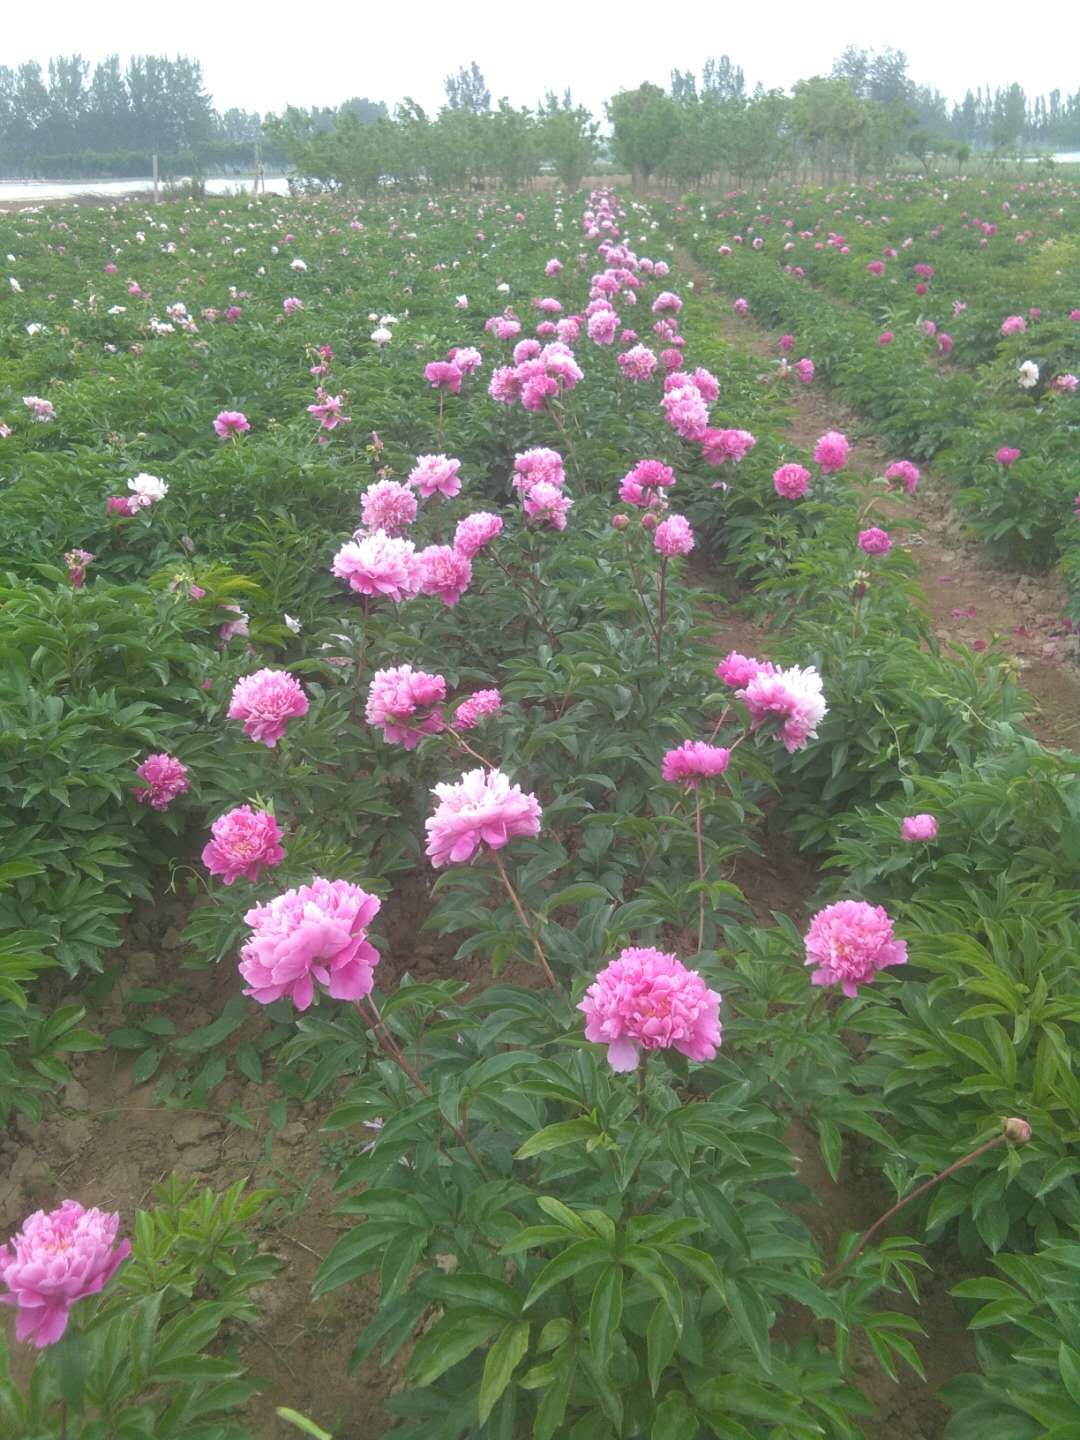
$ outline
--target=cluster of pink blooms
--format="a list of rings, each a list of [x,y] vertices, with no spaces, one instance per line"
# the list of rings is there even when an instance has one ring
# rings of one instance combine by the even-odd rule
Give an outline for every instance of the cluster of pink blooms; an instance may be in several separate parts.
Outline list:
[[[415,521],[418,511],[418,505],[415,490],[410,485],[388,480],[374,482],[360,496],[360,516],[363,526],[370,531],[382,531],[391,537],[405,530]]]
[[[681,437],[690,441],[702,441],[708,427],[708,406],[700,390],[689,376],[667,389],[662,398],[662,405],[667,423]],[[669,376],[668,382],[678,377]]]
[[[424,374],[425,378],[432,387],[439,390],[445,390],[453,394],[460,393],[463,377],[465,373],[462,367],[452,361],[437,361],[428,363],[425,367]]]
[[[830,431],[823,434],[816,442],[813,453],[813,458],[824,474],[835,473],[844,469],[849,461],[850,443],[842,432]]]
[[[6,1293],[0,1294],[0,1304],[16,1307],[16,1338],[21,1341],[31,1341],[38,1350],[58,1342],[65,1333],[71,1308],[81,1299],[100,1293],[131,1250],[130,1240],[115,1241],[120,1217],[67,1199],[53,1212],[37,1211],[25,1219],[19,1232],[0,1248],[0,1281]]]
[[[454,715],[453,725],[456,730],[466,730],[475,728],[483,718],[500,713],[502,705],[501,693],[496,689],[488,689],[475,692],[460,703]]]
[[[242,720],[244,733],[254,741],[273,749],[284,734],[290,720],[305,715],[309,708],[309,701],[301,684],[287,671],[264,668],[248,676],[242,677],[235,685],[227,712],[228,718]]]
[[[544,411],[548,402],[575,388],[584,376],[569,346],[561,341],[555,341],[543,347],[539,353],[514,365],[495,368],[489,386],[489,393],[496,402],[509,406],[519,403],[527,410],[534,412]]]
[[[840,985],[845,997],[856,998],[858,986],[871,982],[880,969],[905,963],[907,958],[906,943],[895,938],[890,917],[882,907],[854,901],[841,901],[825,908],[814,916],[805,937],[806,965],[812,966],[811,983],[815,985]]]
[[[1010,466],[1021,457],[1021,452],[1018,448],[1008,447],[1001,447],[997,452],[995,458],[998,463],[1006,467]]]
[[[53,404],[49,401],[40,397],[32,396],[23,396],[23,403],[32,412],[34,423],[49,423],[55,419],[55,410]]]
[[[175,799],[190,788],[189,772],[184,764],[169,754],[164,752],[152,754],[136,768],[136,774],[144,784],[138,787],[133,787],[132,792],[139,803],[148,804],[155,810],[165,811]]]
[[[509,340],[520,334],[522,327],[520,322],[511,310],[501,315],[491,317],[485,322],[484,329],[489,333],[494,333],[498,339]]]
[[[564,463],[560,454],[553,449],[538,447],[520,453],[515,456],[513,482],[514,488],[524,495],[535,483],[546,482],[561,488],[565,481]]]
[[[901,460],[890,464],[885,470],[884,474],[885,478],[890,484],[890,488],[902,488],[909,494],[915,493],[920,479],[920,471],[911,461]]]
[[[653,533],[653,541],[655,550],[666,559],[689,554],[695,543],[693,531],[688,521],[682,516],[675,513],[657,525]]]
[[[827,712],[820,676],[813,667],[783,669],[733,651],[716,666],[716,675],[733,689],[749,710],[751,727],[754,731],[771,718],[780,721],[779,737],[790,754],[805,747],[809,740],[816,738],[818,725]]]
[[[793,500],[801,498],[809,492],[811,477],[810,472],[803,466],[793,461],[779,467],[773,474],[773,483],[775,492],[780,497]]]
[[[305,1010],[313,1003],[315,981],[333,998],[355,1002],[370,993],[379,954],[367,939],[367,927],[380,908],[380,900],[350,882],[313,877],[311,883],[289,891],[249,910],[243,918],[253,932],[242,948],[239,970],[249,987],[243,991],[261,1004],[269,1004],[287,995],[298,1009]]]
[[[617,361],[624,376],[632,382],[641,383],[651,379],[659,363],[656,354],[643,344],[638,344],[617,356]]]
[[[651,947],[627,947],[597,975],[578,1007],[586,1016],[585,1035],[588,1041],[607,1046],[607,1062],[616,1073],[636,1070],[642,1050],[674,1049],[698,1063],[714,1060],[722,1036],[719,1016],[720,994],[708,988],[700,974],[683,966],[672,953],[663,953]]]
[[[901,835],[903,840],[909,842],[923,842],[935,839],[938,833],[938,827],[936,819],[931,813],[921,813],[916,815],[905,817],[901,825]]]
[[[871,527],[860,532],[858,536],[858,545],[863,552],[869,555],[887,554],[891,549],[893,542],[888,533],[878,527]]]
[[[332,574],[337,578],[347,581],[353,591],[362,595],[388,599],[397,604],[416,595],[419,584],[419,560],[412,542],[378,530],[371,534],[345,543],[334,557],[331,567]]]
[[[457,523],[454,538],[454,550],[461,556],[470,560],[482,549],[501,534],[503,527],[502,517],[489,512],[474,512]]]
[[[244,805],[231,810],[214,821],[211,827],[211,839],[202,850],[202,861],[212,875],[220,876],[227,887],[242,876],[253,882],[257,880],[261,869],[277,866],[284,858],[285,852],[281,844],[282,832],[274,816],[268,812]]]
[[[567,513],[574,503],[558,486],[549,481],[540,481],[533,484],[523,496],[523,511],[528,518],[548,525],[557,530],[565,530]]]
[[[438,493],[448,500],[459,494],[461,489],[459,473],[461,461],[442,454],[418,456],[416,464],[408,476],[408,483],[414,486],[422,498],[429,499]]]
[[[542,810],[534,795],[523,792],[502,771],[478,769],[463,774],[459,782],[437,784],[433,791],[440,803],[425,823],[428,836],[426,852],[435,868],[469,861],[483,844],[494,850],[505,847],[512,838],[522,836],[534,837],[539,833]]]
[[[1024,317],[1019,315],[1012,315],[1005,318],[1000,327],[1000,332],[1002,336],[1008,336],[1017,333],[1025,333],[1027,326]]]
[[[214,418],[213,427],[217,435],[221,438],[238,435],[251,430],[250,423],[242,412],[223,410]]]
[[[442,732],[444,725],[441,705],[446,697],[446,682],[443,676],[413,670],[409,664],[376,671],[372,679],[365,711],[366,723],[381,728],[387,743],[400,744],[408,751],[415,749],[425,735]]]
[[[702,437],[702,453],[706,463],[717,467],[730,461],[737,465],[756,445],[756,439],[751,432],[735,428],[708,428]]]
[[[668,751],[663,758],[661,771],[664,782],[683,785],[687,790],[696,790],[702,779],[713,778],[727,770],[731,755],[728,749],[700,741],[687,740],[681,745]]]

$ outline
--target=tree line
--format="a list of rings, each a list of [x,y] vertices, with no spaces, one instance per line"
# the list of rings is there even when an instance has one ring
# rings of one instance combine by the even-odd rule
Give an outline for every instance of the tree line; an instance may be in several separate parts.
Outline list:
[[[727,57],[706,60],[700,73],[676,69],[667,88],[648,83],[620,91],[605,104],[606,132],[587,108],[551,91],[533,108],[497,101],[475,62],[444,79],[445,103],[433,114],[408,97],[391,111],[384,102],[356,96],[338,107],[287,108],[280,116],[214,108],[196,59],[136,55],[123,68],[115,55],[92,67],[78,55],[0,69],[0,173],[78,176],[147,174],[151,151],[162,156],[164,170],[197,172],[249,165],[258,142],[268,163],[288,160],[307,182],[369,194],[386,187],[452,189],[493,184],[511,188],[551,173],[572,189],[601,161],[648,183],[688,188],[726,179],[742,185],[778,175],[824,178],[882,172],[901,163],[925,168],[952,161],[960,168],[981,154],[993,160],[1025,148],[1080,149],[1080,94],[1028,97],[1020,85],[970,90],[958,104],[911,79],[903,52],[847,47],[827,75],[798,80],[790,92],[747,87],[744,71]]]

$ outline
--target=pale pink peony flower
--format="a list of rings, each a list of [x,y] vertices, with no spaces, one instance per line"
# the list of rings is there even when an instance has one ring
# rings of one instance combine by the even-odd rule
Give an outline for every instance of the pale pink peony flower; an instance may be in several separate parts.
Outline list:
[[[453,726],[456,730],[472,729],[486,716],[498,714],[502,706],[501,693],[496,689],[488,689],[476,692],[460,703],[454,715]]]
[[[220,438],[235,436],[250,430],[250,423],[242,412],[230,411],[221,411],[215,418],[213,422],[213,428]]]
[[[684,967],[673,954],[650,948],[627,947],[599,973],[577,1008],[586,1015],[585,1036],[590,1042],[607,1045],[608,1064],[618,1073],[637,1069],[641,1050],[675,1049],[697,1063],[714,1060],[721,1038],[719,1007],[722,996],[708,988],[699,974]]]
[[[458,474],[461,464],[460,460],[450,458],[443,454],[417,456],[417,463],[408,476],[408,483],[415,486],[422,498],[428,499],[439,493],[448,499],[460,494],[461,482]]]
[[[735,689],[743,689],[760,673],[771,674],[775,672],[771,662],[762,662],[753,657],[747,657],[736,651],[731,651],[715,668],[715,674],[728,686]]]
[[[476,769],[465,773],[457,784],[437,784],[433,791],[440,801],[434,813],[425,823],[428,836],[426,852],[435,868],[470,860],[483,843],[492,849],[500,849],[516,836],[536,836],[540,831],[541,807],[533,795],[525,793],[499,770]]]
[[[0,1303],[16,1307],[16,1339],[31,1341],[38,1350],[55,1343],[64,1335],[72,1306],[78,1301],[101,1292],[132,1248],[129,1239],[116,1243],[119,1214],[108,1214],[95,1208],[87,1210],[78,1202],[68,1199],[52,1212],[38,1210],[29,1216],[8,1243],[0,1247],[0,1281],[8,1292],[0,1295]]]
[[[438,596],[447,607],[455,606],[472,581],[472,565],[469,557],[449,546],[432,545],[419,552],[417,557],[420,568],[419,593],[430,596]]]
[[[808,357],[804,357],[795,363],[794,370],[795,374],[800,383],[807,385],[811,384],[815,375],[815,366],[813,360]]]
[[[274,748],[286,730],[289,720],[305,715],[309,708],[309,701],[301,684],[286,671],[264,668],[237,681],[232,693],[227,718],[243,720],[244,733],[255,742]]]
[[[224,604],[222,608],[236,615],[236,619],[224,622],[219,629],[219,642],[223,646],[236,636],[245,637],[249,636],[249,623],[250,617],[237,606],[233,604]],[[192,587],[196,589],[201,587]]]
[[[668,558],[688,554],[694,547],[695,542],[692,529],[685,517],[677,514],[669,517],[656,526],[653,536],[653,544],[658,553]]]
[[[397,604],[417,594],[421,570],[412,541],[391,536],[380,530],[358,540],[345,543],[334,557],[331,567],[333,575],[348,582],[352,590],[360,594],[388,598]]]
[[[774,717],[782,721],[779,736],[790,754],[805,747],[809,740],[816,738],[818,725],[828,710],[822,692],[821,677],[813,667],[776,669],[762,667],[735,695],[746,704],[750,714],[751,728],[756,730],[767,720]]]
[[[560,488],[549,481],[540,481],[533,484],[523,497],[523,508],[527,517],[549,525],[554,529],[562,531],[566,528],[566,517],[574,502]]]
[[[720,383],[712,373],[703,367],[697,367],[689,377],[707,404],[711,404],[716,401],[719,395]]]
[[[441,732],[444,728],[441,706],[446,697],[446,682],[443,676],[415,670],[407,665],[376,671],[372,678],[365,714],[368,725],[381,727],[386,743],[401,744],[409,751],[415,749],[424,735]]]
[[[893,542],[887,532],[877,527],[871,527],[860,532],[858,538],[859,548],[868,555],[886,554],[891,550]]]
[[[156,476],[141,472],[127,482],[128,488],[132,491],[131,502],[135,509],[148,508],[163,499],[169,490],[168,484]]]
[[[1019,315],[1009,315],[1002,323],[1000,329],[1001,336],[1008,336],[1015,333],[1025,333],[1027,326],[1024,317]]]
[[[948,354],[952,351],[954,343],[952,337],[948,334],[942,331],[937,337],[937,343],[938,349],[941,354]]]
[[[465,375],[471,374],[479,368],[483,362],[482,354],[477,348],[470,346],[454,347],[449,353],[449,361],[454,365]]]
[[[613,343],[618,325],[618,314],[612,309],[606,306],[591,315],[586,324],[586,332],[589,338],[597,345],[605,345]]]
[[[151,755],[136,768],[136,775],[145,783],[139,787],[133,787],[132,792],[139,803],[148,804],[155,810],[166,811],[174,799],[191,788],[187,766],[168,753],[156,753]]]
[[[841,901],[818,912],[813,918],[805,938],[806,964],[814,967],[810,982],[815,985],[840,984],[845,997],[856,998],[858,986],[872,981],[879,969],[905,963],[907,958],[907,945],[894,937],[891,920],[884,908],[857,901]]]
[[[372,531],[382,531],[389,536],[395,536],[409,527],[416,520],[418,509],[416,494],[410,486],[389,480],[373,483],[360,496],[360,517],[363,525]]]
[[[283,298],[282,307],[283,311],[286,316],[290,316],[295,313],[304,310],[304,304],[302,300],[294,296]]]
[[[318,402],[307,407],[307,412],[319,421],[321,429],[330,432],[340,425],[351,424],[351,417],[342,414],[344,399],[340,396],[330,396],[321,388],[317,390]]]
[[[735,314],[741,316],[745,316],[749,311],[749,302],[743,297],[739,297],[734,302],[732,307]]]
[[[55,410],[53,404],[49,401],[40,397],[32,396],[23,396],[23,403],[31,412],[36,423],[49,423],[55,419]]]
[[[534,484],[543,481],[561,488],[565,481],[564,458],[556,451],[550,448],[538,447],[516,454],[514,462],[513,487],[520,492],[527,492]]]
[[[780,466],[773,474],[774,490],[778,496],[792,500],[801,498],[809,492],[811,477],[810,472],[802,465],[792,462]]]
[[[459,521],[455,530],[454,541],[454,549],[459,554],[470,560],[489,543],[501,534],[504,522],[500,516],[487,512],[475,512]]]
[[[700,392],[694,384],[689,381],[685,384],[676,386],[663,395],[662,404],[667,422],[679,435],[688,440],[701,440],[705,434],[708,426],[708,407]]]
[[[356,1001],[370,993],[379,953],[367,940],[367,926],[381,907],[379,899],[345,880],[330,881],[316,875],[309,884],[288,891],[248,911],[243,920],[254,931],[242,948],[239,971],[248,984],[243,993],[266,1005],[287,995],[298,1009],[307,1010],[313,999],[315,981],[334,999]]]
[[[540,356],[543,348],[538,340],[533,338],[527,338],[518,342],[515,346],[512,353],[515,365],[519,365],[530,359]]]
[[[938,835],[938,827],[936,819],[932,814],[922,813],[917,815],[905,817],[902,822],[901,829],[901,835],[903,840],[910,842],[926,841],[933,840]]]
[[[1004,466],[1010,466],[1021,457],[1021,452],[1018,448],[1006,447],[1001,447],[997,452],[995,458],[998,463]]]
[[[869,274],[879,277],[884,274],[886,268],[884,262],[879,260],[875,260],[868,263],[865,268]]]
[[[1080,386],[1080,378],[1073,374],[1066,372],[1055,377],[1051,383],[1052,390],[1059,394],[1074,394]]]
[[[658,364],[657,355],[646,346],[639,344],[617,356],[617,361],[625,377],[632,382],[641,383],[650,380]]]
[[[884,475],[886,480],[890,482],[890,488],[902,487],[909,494],[915,493],[920,479],[920,471],[911,461],[902,460],[890,464],[885,470]]]
[[[817,440],[813,453],[814,460],[825,474],[838,472],[846,467],[849,458],[850,444],[846,436],[840,432],[828,431]]]
[[[220,816],[211,826],[211,838],[202,851],[202,861],[212,875],[221,876],[225,885],[229,886],[242,876],[253,882],[258,880],[261,868],[277,866],[286,855],[281,843],[282,832],[274,816],[268,812],[243,805]]]
[[[665,313],[677,314],[681,311],[683,303],[680,297],[672,292],[662,292],[653,303],[651,308],[653,313],[659,315]]]
[[[429,362],[425,367],[424,374],[425,378],[433,388],[447,390],[454,395],[460,393],[463,375],[462,369],[456,363],[445,361]]]
[[[662,762],[661,775],[665,782],[683,785],[688,791],[697,789],[701,779],[712,778],[726,771],[730,758],[730,750],[703,742],[686,740],[681,745],[666,752]]]
[[[499,404],[512,405],[518,402],[521,396],[522,385],[515,366],[503,366],[494,369],[488,389],[488,394]]]

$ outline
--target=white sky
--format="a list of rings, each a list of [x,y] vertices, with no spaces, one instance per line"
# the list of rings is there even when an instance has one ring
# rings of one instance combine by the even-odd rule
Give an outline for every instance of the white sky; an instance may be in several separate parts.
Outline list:
[[[393,104],[408,94],[433,111],[443,99],[442,77],[475,58],[495,99],[504,95],[515,104],[534,105],[546,88],[571,87],[574,97],[598,113],[605,97],[648,80],[666,86],[672,67],[699,71],[705,58],[727,53],[745,72],[748,85],[788,88],[797,78],[826,72],[847,43],[879,49],[891,45],[906,52],[912,77],[958,100],[966,88],[1022,83],[1030,96],[1059,88],[1067,94],[1080,88],[1080,5],[1074,0],[1044,0],[1019,12],[1004,0],[962,4],[955,0],[907,0],[903,5],[874,4],[867,0],[739,0],[679,0],[666,4],[634,0],[617,7],[590,0],[539,5],[490,0],[338,0],[316,6],[249,0],[195,0],[174,4],[142,0],[56,0],[44,11],[8,0],[0,35],[0,63],[8,65],[74,51],[93,62],[108,53],[185,53],[200,59],[207,85],[219,110],[235,106],[264,113],[293,105],[336,104],[356,94]]]

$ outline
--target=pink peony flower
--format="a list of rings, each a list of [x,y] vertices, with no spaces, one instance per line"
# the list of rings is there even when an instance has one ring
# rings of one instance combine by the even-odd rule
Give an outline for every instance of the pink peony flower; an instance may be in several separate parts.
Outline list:
[[[937,342],[939,353],[944,354],[949,354],[953,348],[954,342],[951,336],[943,332],[937,336]]]
[[[372,531],[382,531],[389,536],[394,536],[405,530],[415,521],[418,510],[416,495],[409,485],[389,480],[375,482],[363,492],[360,498],[360,515],[363,525]]]
[[[713,404],[719,396],[720,384],[714,375],[704,367],[697,367],[689,377],[707,404]]]
[[[653,536],[654,547],[658,553],[668,558],[688,554],[694,547],[695,542],[692,529],[685,517],[676,514],[669,517],[656,526]]]
[[[757,730],[768,718],[775,717],[782,722],[779,735],[789,754],[804,748],[809,740],[816,738],[818,725],[828,710],[822,691],[821,677],[813,667],[776,669],[762,667],[735,695],[746,704],[750,714],[751,728]]]
[[[555,485],[548,481],[538,481],[523,496],[523,509],[527,517],[549,525],[556,530],[563,530],[566,526],[566,516],[574,502]]]
[[[243,993],[266,1005],[287,995],[298,1009],[305,1010],[313,1003],[315,981],[334,999],[356,1001],[370,993],[379,953],[367,940],[367,926],[381,907],[379,899],[345,880],[330,881],[316,875],[309,884],[288,891],[249,910],[243,918],[253,932],[242,948],[239,971],[248,984]]]
[[[416,487],[422,498],[427,499],[439,493],[448,499],[460,494],[461,482],[458,473],[461,463],[459,459],[452,459],[443,454],[417,456],[417,463],[408,476],[408,483]]]
[[[23,403],[31,412],[35,423],[49,423],[55,419],[55,410],[53,404],[48,400],[34,396],[23,396]]]
[[[756,439],[751,433],[744,430],[727,428],[723,429],[706,429],[702,442],[702,454],[707,464],[719,466],[730,460],[737,465],[756,445]]]
[[[335,577],[348,581],[352,590],[360,594],[388,598],[397,604],[416,595],[419,586],[420,568],[414,545],[411,541],[391,536],[380,530],[370,535],[344,544],[332,560],[331,571]]]
[[[1073,374],[1066,372],[1055,377],[1051,383],[1052,390],[1059,394],[1074,394],[1080,386],[1080,378]]]
[[[887,330],[880,333],[877,339],[877,343],[881,346],[887,346],[892,343],[894,336],[893,332]]]
[[[500,516],[487,512],[474,512],[457,523],[454,538],[454,548],[457,553],[470,560],[489,543],[501,534],[504,522]]]
[[[24,1221],[20,1230],[0,1250],[0,1281],[8,1292],[0,1295],[0,1303],[16,1307],[16,1339],[30,1340],[38,1350],[58,1342],[66,1331],[71,1307],[79,1300],[100,1293],[132,1248],[127,1238],[116,1244],[119,1215],[85,1208],[76,1201],[67,1199],[53,1212],[36,1211]]]
[[[868,263],[865,268],[869,274],[879,277],[884,274],[886,268],[884,262],[879,260],[875,260]]]
[[[1002,323],[1000,329],[1001,336],[1008,336],[1015,333],[1025,333],[1027,326],[1024,317],[1019,315],[1009,315]]]
[[[74,589],[82,589],[84,585],[87,567],[95,560],[95,555],[83,549],[74,549],[64,554],[64,560],[68,575],[69,582]]]
[[[586,324],[586,332],[589,338],[597,345],[605,345],[613,343],[618,325],[618,314],[608,306],[593,312]]]
[[[730,750],[703,742],[687,740],[680,746],[669,750],[663,758],[661,770],[662,778],[665,782],[683,785],[688,790],[696,790],[701,779],[715,777],[727,769],[730,758]]]
[[[640,344],[617,356],[617,361],[625,377],[632,382],[640,383],[650,380],[659,363],[656,354],[646,346]]]
[[[527,338],[518,342],[515,346],[512,353],[515,365],[519,365],[530,359],[538,357],[541,353],[542,347],[539,341],[533,338]]]
[[[373,675],[364,717],[369,725],[381,727],[385,742],[402,744],[407,751],[415,749],[424,735],[441,732],[444,728],[441,706],[446,697],[445,677],[414,670],[407,664],[398,667],[379,670]]]
[[[504,847],[515,836],[536,836],[540,831],[541,807],[533,795],[524,793],[499,770],[476,769],[465,773],[457,784],[437,784],[433,791],[440,801],[434,813],[424,824],[429,836],[426,851],[435,868],[470,860],[483,843],[493,850]]]
[[[309,701],[301,684],[286,671],[265,668],[236,681],[227,713],[228,718],[242,720],[244,733],[254,741],[273,749],[284,734],[289,720],[307,714]]]
[[[253,882],[258,880],[261,868],[277,866],[286,854],[281,844],[282,832],[274,816],[263,810],[253,811],[249,805],[234,808],[218,818],[211,826],[211,839],[202,851],[202,860],[211,874],[221,876],[225,885],[230,887],[241,875]]]
[[[107,513],[125,516],[134,516],[140,508],[134,496],[110,496],[107,501]]]
[[[420,568],[419,593],[430,596],[438,596],[447,607],[455,606],[472,581],[472,561],[464,554],[448,546],[431,545],[418,553],[417,558]]]
[[[880,968],[906,963],[907,945],[894,937],[891,919],[882,907],[854,901],[841,901],[818,912],[813,918],[805,938],[806,964],[814,966],[810,982],[815,985],[839,984],[847,998],[856,998],[858,985],[871,982]]]
[[[902,839],[909,842],[929,841],[935,839],[938,833],[938,827],[936,819],[932,814],[922,813],[917,815],[905,817],[902,822],[901,829]]]
[[[715,673],[725,684],[735,689],[743,689],[760,673],[771,674],[775,672],[771,662],[762,662],[753,657],[747,657],[736,651],[731,651],[715,668]]]
[[[676,478],[671,468],[656,460],[640,460],[627,474],[620,483],[619,495],[624,502],[640,506],[659,504],[663,498],[660,492],[676,484]]]
[[[887,532],[877,527],[872,527],[860,532],[858,538],[859,548],[868,555],[886,554],[891,550],[893,542]]]
[[[781,466],[773,473],[773,483],[776,494],[781,497],[793,500],[801,498],[809,492],[811,477],[810,472],[802,465],[792,462]]]
[[[304,303],[300,298],[293,296],[283,298],[282,304],[282,308],[285,315],[290,316],[295,313],[304,310]]]
[[[745,316],[749,310],[749,302],[743,297],[739,297],[734,302],[732,307],[735,314],[741,316]]]
[[[606,1044],[608,1063],[616,1073],[636,1070],[641,1050],[675,1049],[697,1063],[714,1059],[722,1036],[718,1009],[722,996],[708,988],[698,972],[686,969],[673,955],[650,948],[627,947],[599,973],[577,1008],[586,1016],[585,1037],[593,1043]]]
[[[785,334],[780,338],[779,347],[782,353],[787,354],[791,353],[794,345],[794,336],[790,334]]]
[[[232,604],[224,604],[222,608],[236,615],[237,619],[224,622],[219,629],[219,642],[223,646],[236,636],[247,637],[249,633],[249,621],[250,617],[237,606]],[[192,598],[202,598],[202,595],[196,596]],[[202,587],[192,587],[197,590]]]
[[[235,436],[250,430],[250,423],[242,412],[230,411],[221,411],[215,418],[213,422],[213,428],[220,438]]]
[[[189,773],[186,765],[167,753],[156,753],[151,755],[136,768],[136,773],[144,783],[141,787],[133,787],[132,792],[139,803],[148,804],[155,810],[165,811],[176,797],[190,789]]]
[[[445,361],[429,362],[425,367],[424,374],[425,378],[433,388],[447,390],[454,395],[460,393],[463,375],[462,369],[456,363]]]
[[[909,494],[914,494],[919,484],[920,476],[919,469],[911,461],[902,460],[890,464],[885,470],[884,475],[886,480],[890,482],[890,488],[897,488],[901,487]]]
[[[658,315],[666,312],[677,314],[681,311],[683,303],[680,297],[672,292],[662,292],[653,303],[651,308],[653,313]]]
[[[679,435],[688,440],[701,440],[705,434],[708,426],[708,408],[700,392],[694,384],[688,381],[667,391],[661,400],[667,422]]]
[[[482,354],[477,348],[470,346],[454,347],[449,353],[449,359],[464,375],[468,375],[479,369],[483,362]]]
[[[515,456],[513,482],[514,488],[520,492],[526,492],[536,483],[544,481],[561,488],[565,481],[564,463],[560,454],[553,449],[538,447],[520,453]]]
[[[453,728],[459,730],[475,728],[482,718],[499,713],[502,703],[500,692],[496,689],[488,689],[476,692],[460,703],[453,717]]]
[[[799,382],[805,385],[811,384],[815,375],[815,368],[813,360],[807,357],[803,357],[794,365],[794,371]]]
[[[830,431],[822,435],[815,444],[813,458],[823,473],[827,474],[841,471],[846,467],[849,458],[850,444],[846,436],[840,432]]]
[[[1004,466],[1010,466],[1021,457],[1021,452],[1019,449],[1010,447],[1001,447],[997,452],[995,458],[998,463]]]
[[[344,402],[342,396],[330,396],[320,388],[317,392],[318,402],[307,407],[307,412],[319,421],[321,429],[330,432],[340,425],[347,425],[351,423],[351,417],[344,415],[342,411]]]

